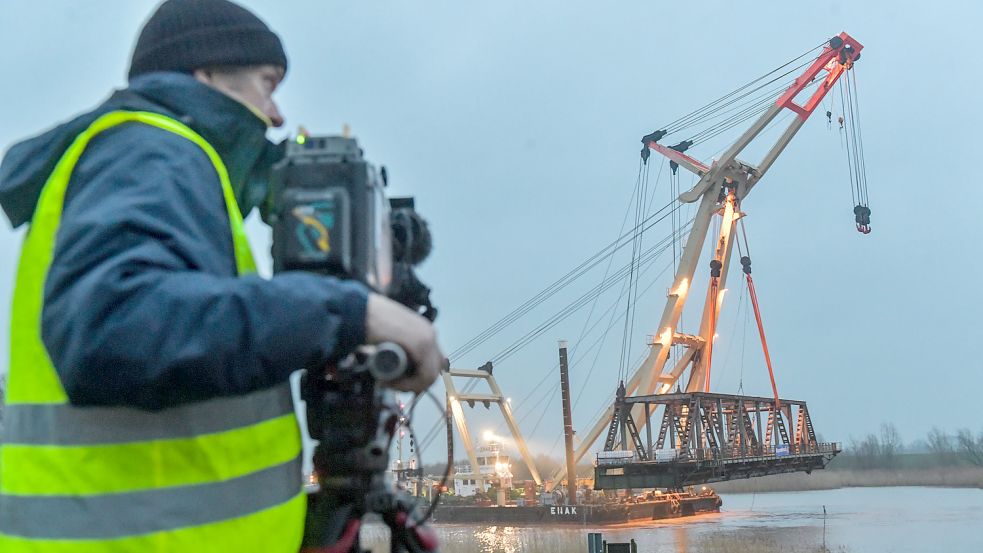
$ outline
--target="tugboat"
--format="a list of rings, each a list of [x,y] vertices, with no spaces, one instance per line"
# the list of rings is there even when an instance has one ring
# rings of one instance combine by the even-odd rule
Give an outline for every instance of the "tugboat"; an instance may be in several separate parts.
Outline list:
[[[474,498],[487,496],[488,492],[495,491],[497,504],[506,504],[508,492],[512,489],[512,475],[510,457],[505,453],[502,441],[493,438],[477,448],[476,457],[478,464],[478,470],[476,475],[470,463],[454,467],[454,495],[463,498]],[[494,490],[491,490],[495,482]]]

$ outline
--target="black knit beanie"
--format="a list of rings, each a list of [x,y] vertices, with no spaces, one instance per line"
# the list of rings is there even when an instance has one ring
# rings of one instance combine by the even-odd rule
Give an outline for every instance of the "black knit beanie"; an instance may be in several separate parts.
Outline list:
[[[191,72],[196,69],[213,66],[241,66],[270,64],[287,68],[287,59],[280,39],[265,23],[247,9],[227,0],[167,0],[161,4],[142,29],[134,50],[129,71],[129,78],[152,71],[170,71]]]

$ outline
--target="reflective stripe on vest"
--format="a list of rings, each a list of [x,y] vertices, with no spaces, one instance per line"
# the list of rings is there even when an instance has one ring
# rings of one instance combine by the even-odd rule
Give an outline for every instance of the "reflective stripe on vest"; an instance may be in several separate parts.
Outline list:
[[[155,412],[127,408],[71,406],[40,336],[44,284],[52,258],[65,195],[75,165],[94,135],[121,124],[141,122],[190,139],[206,153],[219,175],[231,229],[238,272],[243,276],[256,270],[226,169],[214,148],[186,125],[156,113],[117,111],[102,116],[77,137],[59,161],[43,189],[21,253],[14,295],[5,430],[0,450],[0,552],[140,552],[237,550],[297,552],[301,541],[306,500],[301,491],[300,438],[288,384],[238,397],[219,398]]]

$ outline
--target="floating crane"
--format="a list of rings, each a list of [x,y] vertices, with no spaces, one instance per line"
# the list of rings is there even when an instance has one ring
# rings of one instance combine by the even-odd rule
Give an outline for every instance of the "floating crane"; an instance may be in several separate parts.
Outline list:
[[[619,385],[615,401],[582,436],[580,446],[567,454],[578,462],[607,430],[604,447],[595,464],[595,489],[679,487],[735,478],[823,468],[840,450],[839,444],[818,442],[805,402],[779,398],[753,282],[745,235],[740,260],[754,312],[772,387],[772,398],[710,393],[714,338],[735,242],[739,242],[737,226],[744,216],[743,202],[840,79],[845,82],[840,91],[844,114],[851,116],[845,128],[840,118],[841,140],[845,138],[857,231],[870,233],[870,215],[856,101],[855,81],[848,77],[864,46],[845,32],[772,72],[776,73],[818,49],[818,57],[766,83],[762,77],[643,138],[642,160],[647,164],[651,151],[667,157],[674,174],[680,167],[700,177],[695,187],[679,195],[678,201],[698,205],[656,333],[650,341],[648,355],[634,373]],[[681,314],[695,284],[693,277],[714,217],[720,217],[719,233],[711,250],[710,275],[698,333],[685,335],[679,328]],[[759,113],[757,120],[710,165],[685,153],[696,141],[712,137]],[[791,121],[757,165],[737,158],[779,115],[792,113]],[[805,65],[805,69],[777,99],[763,106],[749,97]],[[659,141],[711,117],[719,118],[710,128],[670,147]],[[672,346],[682,346],[684,351],[674,363],[668,363]],[[552,476],[553,487],[567,475],[563,467]],[[688,369],[689,376],[682,390],[680,379]],[[651,421],[661,408],[661,421]],[[833,110],[825,110],[830,126]],[[646,429],[644,444],[640,429]]]

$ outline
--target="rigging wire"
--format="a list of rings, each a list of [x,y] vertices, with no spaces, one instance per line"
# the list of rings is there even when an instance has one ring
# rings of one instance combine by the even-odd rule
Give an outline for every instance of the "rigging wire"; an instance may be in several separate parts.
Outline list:
[[[663,126],[661,128],[666,130],[668,134],[676,132],[693,124],[701,119],[707,113],[719,108],[721,103],[729,99],[743,91],[814,52],[816,50],[826,45],[829,41],[824,42],[812,48],[759,77],[743,85],[723,96]],[[773,81],[760,86],[752,90],[757,90]],[[794,69],[786,73],[786,75],[796,70]]]
[[[721,135],[733,128],[768,111],[787,88],[784,84],[781,89],[764,100],[743,110],[743,111],[717,126],[702,132],[697,137],[689,139],[695,143],[708,141]],[[804,90],[809,90],[809,87],[818,87],[823,82],[820,80],[813,80]]]
[[[750,311],[745,310],[744,317],[744,324],[742,334],[741,352],[740,361],[740,370],[738,391],[738,395],[743,395],[743,377],[745,365],[745,355],[747,339],[747,329],[749,325],[750,315]],[[745,281],[744,294],[742,296],[742,300],[745,296],[749,296],[749,290]]]
[[[694,144],[710,140],[728,131],[737,126],[763,114],[769,110],[772,106],[772,102],[765,102],[759,105],[751,107],[747,109],[727,120],[719,126],[708,129],[690,139]]]
[[[541,407],[542,411],[533,432],[535,432],[552,402],[559,387],[559,383],[556,383],[544,394],[538,403]],[[643,290],[639,293],[638,297],[643,297],[659,280],[672,265],[670,262],[661,270]],[[643,350],[631,366],[639,366],[641,362],[648,354]],[[574,403],[574,408],[579,403],[580,397],[586,387],[587,382],[586,379],[578,395],[577,399]],[[601,352],[600,347],[594,358],[590,372],[592,372]],[[604,335],[619,322],[619,321],[610,321]],[[618,312],[614,309],[620,302],[620,298],[608,309],[613,311],[613,315]],[[580,359],[575,359],[571,369],[579,365]],[[589,348],[588,352],[592,350],[598,342],[596,340],[594,344]],[[684,227],[689,227],[692,223],[691,219]],[[528,411],[527,414],[532,413],[534,411]],[[606,407],[602,404],[602,409]]]
[[[638,259],[638,253],[642,245],[642,232],[637,232],[633,238],[632,256],[630,266],[627,293],[625,325],[622,341],[621,358],[619,362],[619,380],[623,380],[631,349],[630,337],[634,327],[635,302],[632,295],[637,293],[637,281],[635,277],[635,270]],[[649,173],[647,169],[641,182],[638,196],[639,200],[636,205],[636,228],[640,227],[638,223],[645,213]],[[646,168],[650,167],[646,163]]]
[[[586,333],[593,330],[601,321],[600,317],[597,322],[588,329],[591,320],[597,304],[600,298],[600,294],[595,296],[587,315],[580,333],[571,350],[571,357],[577,358],[576,354]],[[625,225],[627,224],[628,216],[631,210],[631,206],[637,194],[637,185],[640,181],[642,177],[643,166],[648,167],[649,166],[640,160],[639,165],[639,176],[636,182],[636,187],[626,209],[621,226],[619,230],[619,236],[623,234]],[[550,377],[553,371],[546,373],[540,383],[521,399],[515,406],[519,408],[536,390],[544,381]],[[601,280],[605,281],[608,277],[614,257],[610,256],[603,276]],[[602,316],[614,309],[613,304]],[[619,299],[624,293],[624,286],[619,294]],[[656,184],[657,189],[661,176],[661,172]],[[587,373],[589,378],[593,368]],[[558,364],[553,367],[554,371],[558,366]],[[664,167],[665,161],[664,158],[662,164]],[[608,332],[605,331],[605,338]],[[575,362],[571,369],[575,367]],[[651,208],[651,201],[649,205]]]
[[[592,374],[600,355],[609,332],[620,320],[615,318],[619,311],[616,309],[621,302],[622,295],[624,291],[624,286],[622,292],[614,303],[611,304],[604,314],[611,314],[607,327],[602,335],[589,346],[586,353],[590,353],[596,351],[593,362],[588,372],[588,376],[585,380],[585,384]],[[558,388],[559,384],[555,382],[552,387],[536,402],[536,405],[543,406],[545,400],[552,398]],[[522,422],[529,415],[535,412],[535,409],[526,410],[521,418],[517,420],[517,424]],[[575,357],[571,366],[571,371],[576,368],[584,357]],[[558,363],[547,373],[545,379],[555,375],[555,371],[558,367]],[[579,398],[586,386],[582,385],[577,399],[579,402]],[[530,395],[537,390],[533,390],[526,396]],[[577,407],[575,401],[573,408]],[[597,322],[601,323],[600,317]],[[500,424],[499,429],[503,426]]]
[[[865,234],[870,233],[870,211],[867,187],[866,168],[859,119],[859,105],[855,73],[851,68],[839,83],[840,92],[844,113],[847,117],[846,128],[840,132],[845,139],[848,169],[850,174],[851,190],[851,196],[854,203],[853,211],[857,230]]]
[[[728,340],[726,352],[719,356],[721,360],[716,373],[718,385],[730,367],[733,356],[736,349],[731,341]],[[743,294],[738,298],[738,304],[730,334],[725,335],[729,338],[736,335],[737,326],[745,310],[744,302],[745,298]]]
[[[570,352],[571,356],[575,357],[578,351],[580,344],[584,337],[588,326],[591,320],[598,301],[601,295],[596,295],[586,317],[581,331]],[[644,166],[645,173],[644,176],[647,182],[649,166],[646,161],[640,159],[639,174],[639,182],[643,178],[642,171]],[[603,282],[608,276],[614,260],[614,256],[608,257],[608,263],[601,281]],[[619,230],[619,236],[623,233],[631,206],[630,201],[621,226]],[[661,178],[661,168],[665,163],[665,159],[663,159],[655,186],[657,189]],[[644,200],[644,194],[639,197],[639,204]],[[623,286],[619,298],[625,291]],[[651,208],[651,202],[649,202],[649,208]],[[638,221],[636,216],[636,227]]]
[[[744,323],[742,334],[739,381],[738,390],[738,395],[743,395],[743,377],[745,365],[745,357],[747,338],[747,328],[749,324],[750,314],[750,310],[745,310]],[[740,235],[736,236],[736,243],[738,247],[738,252],[743,264],[743,260],[745,256],[750,260],[750,248],[746,233],[746,228],[742,217],[740,223]],[[742,304],[746,296],[750,302],[751,293],[749,280],[745,279],[743,292],[741,299]],[[743,249],[741,238],[743,236]]]
[[[673,227],[672,231],[673,239],[673,271],[674,279],[678,272],[678,268],[683,249],[682,244],[682,233],[678,226],[682,214],[677,212],[672,223]],[[680,194],[679,185],[678,164],[671,172],[671,182],[672,184],[671,197],[677,199]],[[677,344],[676,346],[670,346],[670,353],[672,356],[674,366],[678,363],[681,356],[680,348]],[[677,327],[683,326],[683,314],[681,310]],[[679,247],[677,253],[677,242]]]
[[[762,318],[752,275],[751,274],[751,264],[750,253],[745,256],[742,256],[741,261],[749,296],[754,313],[766,365],[775,401],[776,409],[778,409],[781,403],[774,374],[772,362],[763,326]],[[743,217],[740,221],[745,244],[749,251],[749,244],[746,233]]]
[[[587,353],[596,351],[591,367],[574,403],[573,408],[577,406],[592,373],[603,350],[603,344],[608,333],[622,319],[612,320],[618,312],[616,308],[620,303],[621,297],[611,304],[604,314],[611,313],[612,317],[607,326],[603,335],[592,343],[587,349]],[[538,428],[539,424],[555,398],[560,383],[556,382],[542,394],[536,403],[541,413],[533,432]],[[656,284],[669,268],[671,264],[667,264],[651,281],[637,296],[642,297]],[[539,383],[524,399],[528,399],[549,377],[554,375],[556,367],[554,364],[553,370],[548,372]],[[535,413],[537,409],[527,410],[515,423],[520,424],[525,421],[528,416]],[[571,371],[580,364],[584,357],[573,358]],[[651,268],[651,263],[647,263],[642,271],[644,272]],[[501,432],[504,422],[500,422],[496,431]],[[632,366],[637,366],[645,356],[638,359]],[[522,401],[514,406],[514,411],[522,406]],[[600,318],[592,328],[602,320]]]
[[[859,205],[857,194],[857,187],[854,172],[850,146],[849,133],[845,132],[841,125],[840,136],[843,141],[845,136],[846,145],[845,149],[851,189],[851,197],[853,205]],[[845,97],[845,87],[841,79],[837,84],[840,95],[841,107],[844,116],[846,115],[847,105]]]
[[[453,362],[473,350],[567,286],[572,282],[595,267],[605,259],[629,244],[628,238],[634,235],[638,228],[634,227],[582,262],[559,279],[555,281],[507,315],[452,352],[449,357]],[[674,201],[665,205],[640,223],[647,230],[665,218],[656,218],[668,209],[678,209],[678,202]]]
[[[777,87],[764,93],[745,103],[739,104],[737,108],[723,111],[727,112],[737,109],[739,114],[745,114],[756,107],[765,106],[759,113],[763,113],[766,109],[772,105],[771,98],[777,99],[789,86],[794,85],[796,78],[782,83]],[[755,89],[748,92],[721,105],[716,109],[721,109],[756,93],[800,70],[812,62],[807,61],[776,77]],[[731,117],[724,121],[712,125],[710,129],[705,129],[697,134],[703,134],[713,132],[726,126],[726,130],[740,123],[734,123],[734,117],[742,117],[737,115]],[[714,111],[714,115],[707,115],[699,120],[687,125],[683,129],[694,127],[716,118],[720,116]],[[691,145],[701,139],[692,137],[679,145],[687,144]],[[678,132],[682,129],[672,132]]]
[[[605,310],[602,316],[611,313],[612,317],[607,326],[602,337],[594,341],[587,351],[589,353],[597,348],[595,357],[584,383],[581,388],[574,406],[578,404],[588,381],[595,368],[605,340],[608,333],[622,319],[612,320],[618,312],[616,308],[621,303],[621,297],[619,293],[619,298]],[[641,259],[639,278],[651,268],[653,262],[664,252],[668,250],[667,240],[663,240],[661,249],[654,254],[648,254]],[[553,370],[547,372],[537,385],[521,400],[513,405],[513,410],[518,411],[524,404],[555,372],[558,365],[554,364]],[[642,297],[653,287],[669,268],[671,264],[667,264],[637,296]],[[545,392],[535,404],[543,406],[545,401],[552,401],[550,394],[554,394],[560,384],[556,383]],[[623,282],[626,266],[620,269],[611,280],[612,283],[619,280]],[[435,437],[435,430],[431,429],[424,439],[428,445]],[[536,410],[531,410],[518,417],[517,424],[521,423]],[[571,370],[579,366],[585,357],[578,357],[573,360]],[[600,317],[590,329],[591,332],[602,321]],[[692,219],[683,226],[684,230],[692,225]],[[610,283],[603,283],[606,289],[610,288]],[[649,253],[655,248],[650,248]],[[603,293],[603,289],[597,293]],[[501,430],[501,422],[498,429]]]
[[[557,434],[557,435],[546,456],[552,456],[555,451],[560,439],[564,437],[562,432]],[[645,351],[642,351],[635,359],[631,366],[638,366],[644,360],[647,355]],[[607,406],[602,403],[603,408]],[[544,410],[544,416],[546,411]]]
[[[604,316],[610,314],[611,316],[608,321],[608,325],[605,329],[604,333],[593,342],[588,348],[586,352],[588,354],[596,350],[597,353],[594,358],[595,365],[600,354],[603,349],[603,345],[610,330],[620,319],[615,320],[615,317],[618,313],[617,307],[620,305],[627,283],[622,279],[622,289],[619,293],[617,298],[601,315],[594,324],[590,326],[590,332],[602,322]],[[551,370],[547,372],[536,388],[530,391],[516,407],[522,407],[525,399],[527,399],[538,390],[545,380],[555,375],[555,371],[558,369],[559,363],[555,363]],[[571,355],[573,362],[570,367],[571,372],[580,364],[584,357],[580,356],[575,357]],[[536,404],[540,406],[549,393],[553,393],[559,384],[555,384]],[[524,420],[534,410],[527,410],[518,422]],[[587,380],[595,368],[593,363],[588,373]],[[581,393],[585,387],[581,386]]]
[[[859,148],[857,143],[856,124],[854,109],[854,102],[848,77],[844,83],[848,105],[848,111],[849,115],[847,128],[848,132],[848,141],[852,158],[852,165],[856,180],[857,195],[858,203],[862,204],[863,200],[862,185],[862,179],[860,167],[860,159]]]
[[[747,114],[762,112],[773,106],[775,102],[791,85],[795,83],[795,79],[784,82],[777,87],[769,90],[749,101],[735,107],[724,113],[731,113],[728,117],[691,136],[688,140],[694,143],[703,140],[705,135],[713,133],[724,128],[728,129],[733,127],[735,121],[740,122],[748,119],[754,115]]]
[[[636,229],[629,230],[627,233],[623,232],[624,228],[632,202],[636,197],[633,195],[625,214],[619,237],[613,242],[590,258],[575,269],[569,272],[562,278],[546,289],[555,288],[548,293],[540,292],[533,300],[538,300],[534,304],[529,305],[532,299],[509,315],[496,323],[492,328],[503,323],[507,319],[512,318],[513,322],[533,308],[541,303],[553,295],[575,279],[590,270],[606,257],[609,259],[608,267],[605,272],[606,276],[609,271],[611,263],[613,260],[613,254],[628,243],[623,240]],[[470,345],[466,348],[459,348],[452,353],[451,358],[458,357],[472,350],[495,334],[499,332],[511,323],[507,323],[489,334],[487,329],[482,333],[487,335],[479,342],[472,338]],[[679,206],[675,200],[674,200],[647,218],[642,222],[646,224],[643,229],[650,228],[665,218],[664,216],[654,221],[650,220],[672,205],[671,214],[675,213]],[[439,426],[435,425],[428,432],[424,440],[428,443],[431,441],[439,430]],[[472,381],[465,386],[461,393],[467,393],[473,390],[477,385],[477,381]],[[578,339],[578,343],[575,346],[574,353],[581,340],[582,339]],[[597,262],[587,265],[587,263],[592,260]],[[525,306],[524,312],[519,311]],[[549,377],[548,373],[543,380]],[[659,181],[657,179],[656,188]],[[568,282],[563,283],[564,279]],[[665,160],[662,161],[664,166]],[[649,204],[651,207],[651,200]],[[655,195],[653,194],[653,200]]]
[[[624,228],[627,223],[628,217],[631,211],[631,206],[634,204],[636,195],[638,191],[638,186],[643,174],[643,166],[648,165],[639,159],[638,174],[636,181],[636,186],[633,188],[632,195],[626,208],[622,223],[617,236],[622,237],[625,235]],[[614,255],[608,256],[608,261],[602,281],[607,278],[614,259]],[[465,385],[462,391],[466,393],[471,392],[477,385],[478,381],[472,381]],[[581,334],[575,343],[571,354],[575,354],[578,346],[583,337],[583,328]],[[596,305],[597,297],[591,307],[590,313],[592,313]],[[584,326],[589,322],[591,316],[589,313]],[[544,379],[549,377],[547,374]],[[452,352],[452,356],[456,355]]]
[[[547,330],[551,328],[582,307],[593,298],[593,294],[603,292],[625,277],[636,263],[632,262],[620,269],[606,281],[597,285],[562,309],[545,322],[514,342],[496,355],[492,357],[492,361],[495,365],[506,359]],[[667,237],[644,252],[640,257],[639,263],[647,263],[656,258],[668,249],[668,237]],[[667,218],[668,214],[661,218]]]
[[[722,109],[714,115],[706,118],[704,122],[712,121],[726,115],[732,116],[736,113],[740,112],[752,106],[756,106],[762,103],[771,103],[773,98],[775,99],[791,85],[796,81],[794,80],[784,82],[777,87],[767,90],[745,102],[740,103],[727,109]],[[718,121],[714,126],[720,125],[722,121]]]
[[[573,409],[579,404],[580,400],[584,393],[596,367],[603,349],[603,344],[605,343],[610,331],[616,323],[615,317],[618,313],[616,309],[612,309],[607,327],[599,340],[600,347],[597,348],[590,367],[579,390],[576,398],[573,403]],[[620,302],[620,299],[611,307],[616,307]]]
[[[507,348],[492,358],[492,364],[499,364],[513,355],[518,351],[589,303],[595,297],[611,288],[614,284],[625,281],[631,263],[621,267],[612,275],[558,311],[544,322],[515,341]],[[666,238],[646,250],[639,258],[638,263],[639,267],[648,267],[663,253],[669,249],[669,237]],[[429,444],[434,438],[440,427],[436,425],[427,432],[424,438],[424,443]],[[472,390],[477,383],[475,380],[463,389],[461,393],[466,393]],[[549,378],[551,372],[546,374],[533,391]],[[667,213],[649,227],[670,216]],[[692,219],[682,227],[689,227],[692,223]],[[659,276],[664,273],[668,269],[663,269]],[[678,209],[679,204],[673,210]]]
[[[573,403],[573,407],[576,407],[592,375],[603,347],[597,349],[597,352],[581,386],[577,396]],[[663,169],[665,165],[665,160],[664,158],[657,174],[656,184],[653,189],[651,197],[647,204],[647,210],[651,210],[652,205],[654,202],[659,185],[661,181]],[[613,324],[611,324],[616,313],[614,308],[620,301],[620,297],[624,294],[625,290],[623,287],[618,300],[611,306],[611,318],[607,327],[601,339],[602,346]],[[675,208],[671,213],[671,219],[674,221],[680,216]],[[636,289],[636,301],[639,296]],[[587,320],[589,320],[591,315],[589,313]],[[584,335],[582,331],[580,340]],[[576,353],[576,345],[573,352]],[[599,317],[598,323],[601,321]],[[588,323],[585,320],[585,325]]]
[[[854,123],[857,135],[857,142],[859,146],[859,151],[860,167],[863,186],[863,194],[862,201],[864,206],[869,206],[869,199],[867,181],[865,158],[863,147],[862,130],[860,119],[860,107],[856,81],[856,72],[851,69],[848,73],[849,83],[852,87],[852,96],[856,112],[854,116],[855,120]]]
[[[616,324],[615,317],[618,313],[617,307],[621,302],[627,283],[622,279],[622,288],[618,295],[617,299],[609,305],[596,321],[586,332],[592,332],[602,321],[604,316],[610,314],[608,325],[605,329],[603,334],[588,346],[586,353],[590,353],[596,350],[595,361],[588,372],[586,380],[589,380],[599,355],[603,349],[603,345],[610,330]],[[543,378],[520,402],[516,404],[516,408],[522,407],[527,399],[532,396],[545,381],[554,375],[559,366],[558,361],[549,372],[548,370]],[[573,362],[570,367],[571,371],[577,367],[584,357],[571,355]],[[582,332],[581,337],[578,341],[581,342],[586,333]],[[523,420],[530,411],[526,411],[526,415],[523,415],[519,420]],[[595,299],[595,304],[600,297],[600,293]],[[581,390],[581,394],[585,386],[582,385]],[[574,346],[580,347],[579,343]],[[576,400],[573,405],[576,407]]]

